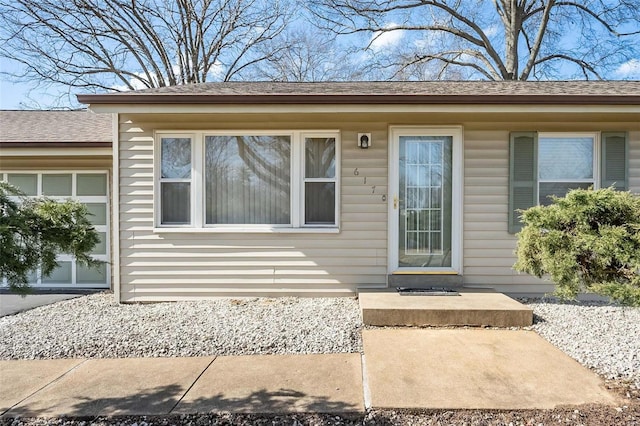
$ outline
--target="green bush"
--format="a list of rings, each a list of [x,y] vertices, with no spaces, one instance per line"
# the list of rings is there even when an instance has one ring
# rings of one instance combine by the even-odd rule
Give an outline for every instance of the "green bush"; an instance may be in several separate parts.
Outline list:
[[[556,285],[556,295],[562,299],[573,299],[581,292],[591,292],[609,297],[613,300],[625,305],[640,306],[640,197],[629,192],[620,192],[610,188],[597,190],[572,190],[563,198],[554,198],[551,205],[533,207],[522,212],[523,228],[518,237],[516,270],[540,277],[549,276]]]
[[[99,241],[99,236],[89,220],[87,208],[78,202],[70,200],[59,202],[42,197],[36,198],[26,198],[14,187],[5,182],[0,181],[0,281],[6,279],[12,291],[22,294],[29,293],[28,276],[39,267],[43,276],[49,276],[58,265],[56,258],[58,254],[64,253],[73,255],[79,264],[93,267],[103,263],[92,258],[90,253]]]

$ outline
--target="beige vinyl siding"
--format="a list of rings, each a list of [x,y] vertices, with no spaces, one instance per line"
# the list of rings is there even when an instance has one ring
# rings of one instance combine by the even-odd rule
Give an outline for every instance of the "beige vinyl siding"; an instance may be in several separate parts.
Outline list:
[[[509,130],[466,130],[464,134],[464,214],[463,266],[464,284],[468,286],[489,287],[503,291],[520,292],[529,292],[533,289],[544,292],[553,289],[536,278],[519,274],[511,268],[515,260],[514,253],[517,239],[507,231],[508,213]],[[546,288],[540,289],[541,284]]]
[[[464,283],[468,286],[489,287],[509,293],[544,293],[553,291],[553,285],[549,282],[524,274],[518,273],[511,268],[515,261],[516,236],[507,233],[508,202],[509,130],[473,130],[470,124],[464,134],[465,155],[464,180],[464,238],[463,249],[464,269]],[[630,190],[636,193],[640,192],[640,131],[630,131],[629,139]],[[635,125],[627,124],[618,125],[607,123],[565,123],[561,126],[554,125],[552,131],[596,131],[601,128],[606,129],[624,129]],[[543,131],[548,131],[549,125],[541,124],[513,123],[509,125],[514,130],[525,129]]]
[[[425,114],[333,115],[300,115],[285,117],[275,114],[245,115],[155,115],[121,115],[119,125],[120,197],[120,281],[123,301],[145,301],[195,299],[205,297],[251,295],[350,295],[361,287],[385,287],[387,271],[387,203],[381,197],[392,198],[388,188],[388,129],[390,125],[418,125],[447,126],[434,115]],[[213,130],[242,128],[256,130],[339,130],[341,134],[341,167],[340,232],[336,234],[306,233],[165,233],[153,231],[153,130]],[[556,122],[538,121],[533,115],[527,123],[521,115],[517,121],[500,116],[490,121],[478,121],[478,115],[447,116],[446,123],[464,125],[464,193],[463,272],[465,285],[485,287],[512,293],[544,293],[554,289],[549,283],[512,270],[516,240],[507,230],[509,135],[510,131],[629,131],[630,171],[630,189],[640,193],[640,127],[630,121],[610,122],[591,116],[571,122],[558,117],[545,118]],[[365,151],[356,147],[357,132],[372,132],[373,146]]]
[[[387,265],[387,223],[386,205],[381,196],[387,192],[387,162],[386,125],[378,123],[274,123],[264,120],[239,123],[212,124],[208,116],[170,122],[134,120],[124,114],[120,120],[120,264],[121,300],[126,301],[176,300],[218,296],[266,295],[296,294],[301,295],[351,295],[361,286],[385,286]],[[226,127],[232,129],[313,129],[341,129],[341,164],[340,233],[179,233],[153,232],[153,131],[161,129],[174,130],[217,130]],[[367,150],[360,150],[356,145],[357,132],[373,132],[374,146]]]

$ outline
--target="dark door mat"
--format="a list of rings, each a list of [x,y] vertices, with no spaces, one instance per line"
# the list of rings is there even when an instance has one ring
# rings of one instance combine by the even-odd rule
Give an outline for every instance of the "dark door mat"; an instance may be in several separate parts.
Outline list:
[[[458,296],[461,294],[455,290],[447,288],[441,288],[435,287],[423,288],[397,287],[396,290],[401,295],[424,296]]]

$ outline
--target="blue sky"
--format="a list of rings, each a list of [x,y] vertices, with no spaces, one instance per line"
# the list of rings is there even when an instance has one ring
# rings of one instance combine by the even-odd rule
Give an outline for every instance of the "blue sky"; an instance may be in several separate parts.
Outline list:
[[[83,107],[75,101],[75,94],[86,93],[83,89],[75,88],[68,88],[62,85],[38,85],[36,81],[16,83],[10,80],[7,76],[0,74],[0,109],[47,109],[64,107]],[[386,32],[381,34],[372,34],[368,40],[370,43],[368,52],[362,56],[375,55],[379,52],[389,51],[410,43],[417,44],[421,41],[414,38],[406,31],[399,30]],[[605,76],[605,78],[613,80],[623,79],[640,80],[640,56],[629,60]],[[20,72],[20,67],[4,58],[0,57],[0,70],[4,72]],[[395,24],[389,21],[388,25],[392,28]],[[490,29],[485,29],[489,35]],[[363,41],[367,41],[367,35]]]
[[[75,94],[82,93],[81,89],[74,88],[70,90],[64,86],[38,87],[37,83],[31,84],[27,82],[17,83],[9,81],[6,76],[0,74],[0,109],[46,109],[60,107],[82,107],[75,103]],[[606,77],[612,79],[633,79],[640,80],[640,59],[633,59],[622,65],[619,69]],[[391,48],[402,40],[402,35],[397,32],[391,32],[385,34],[375,42],[373,48]],[[0,69],[5,70],[11,69],[12,65],[7,62],[4,58],[0,58]]]
[[[69,101],[70,97],[74,99],[76,96],[70,96],[70,90],[66,87],[61,85],[48,87],[39,86],[35,81],[31,84],[28,82],[16,83],[10,80],[7,76],[0,74],[0,109],[4,110],[11,109],[44,109],[60,107],[68,107],[73,104]],[[4,72],[17,72],[21,69],[5,59],[0,57],[0,70]],[[80,93],[78,89],[71,89],[71,93]]]

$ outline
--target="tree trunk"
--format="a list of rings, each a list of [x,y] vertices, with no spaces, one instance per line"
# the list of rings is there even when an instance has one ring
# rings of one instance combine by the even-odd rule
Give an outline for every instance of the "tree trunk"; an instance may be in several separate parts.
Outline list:
[[[504,80],[518,80],[518,64],[519,60],[518,53],[518,44],[522,23],[522,10],[518,5],[516,0],[504,0],[504,6],[507,18],[502,21],[505,23],[505,60],[506,74],[502,76]]]

